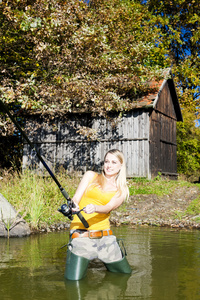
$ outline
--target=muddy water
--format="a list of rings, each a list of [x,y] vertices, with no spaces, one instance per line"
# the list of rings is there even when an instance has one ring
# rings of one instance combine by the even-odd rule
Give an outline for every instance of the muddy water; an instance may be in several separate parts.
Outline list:
[[[65,281],[64,274],[66,254],[66,247],[60,248],[68,242],[68,232],[61,232],[36,235],[25,238],[15,239],[0,239],[0,299],[3,300],[71,300],[82,299],[93,300],[98,299],[107,300],[135,299],[140,300],[146,299],[159,300],[185,300],[183,299],[192,300],[200,299],[200,231],[179,231],[161,228],[134,228],[122,227],[113,229],[118,238],[123,238],[128,255],[127,257],[133,269],[133,273],[130,275],[108,273],[101,262],[95,261],[90,263],[88,270],[87,277],[80,281]]]

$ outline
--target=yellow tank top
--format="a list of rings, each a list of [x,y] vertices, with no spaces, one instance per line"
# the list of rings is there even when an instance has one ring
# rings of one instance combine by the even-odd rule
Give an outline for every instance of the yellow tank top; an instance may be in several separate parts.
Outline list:
[[[81,209],[85,207],[87,205],[93,203],[91,204],[100,205],[104,205],[108,203],[116,193],[116,191],[112,191],[106,192],[102,191],[99,187],[95,186],[92,186],[87,189],[83,195],[79,204],[79,208]],[[94,214],[87,214],[82,211],[81,213],[88,223],[90,227],[86,230],[102,230],[109,229],[110,227],[109,216],[110,218],[110,213],[106,214],[92,213]],[[86,229],[82,223],[79,218],[75,215],[74,214],[74,218],[71,223],[70,230],[73,229]]]

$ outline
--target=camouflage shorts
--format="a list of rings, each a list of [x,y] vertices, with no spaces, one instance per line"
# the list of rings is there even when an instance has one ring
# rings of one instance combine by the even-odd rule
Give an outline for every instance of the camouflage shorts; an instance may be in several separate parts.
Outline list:
[[[69,250],[75,254],[86,258],[90,260],[97,258],[106,263],[117,261],[122,259],[122,253],[117,241],[116,237],[113,235],[109,235],[111,236],[103,236],[102,238],[98,239],[91,239],[88,237],[80,237],[72,239],[70,243],[68,245]]]

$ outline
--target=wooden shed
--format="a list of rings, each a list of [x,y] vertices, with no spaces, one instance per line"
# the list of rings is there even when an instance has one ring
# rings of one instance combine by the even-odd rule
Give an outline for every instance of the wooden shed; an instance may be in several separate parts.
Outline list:
[[[124,113],[120,119],[113,113],[109,118],[105,118],[98,116],[93,117],[88,113],[67,114],[64,119],[55,119],[52,124],[46,124],[42,118],[33,118],[27,119],[27,128],[37,128],[34,133],[31,129],[29,137],[35,145],[49,166],[54,170],[60,166],[70,171],[85,171],[89,169],[100,171],[101,167],[101,163],[107,150],[112,148],[116,148],[123,151],[127,164],[127,177],[145,177],[150,179],[157,175],[159,171],[162,175],[177,177],[177,155],[176,132],[176,121],[183,121],[174,83],[172,77],[169,76],[159,82],[151,82],[148,84],[156,86],[156,92],[150,94],[135,101],[135,107],[130,111]],[[23,168],[30,167],[43,169],[43,165],[39,161],[35,153],[31,150],[29,145],[25,143],[23,154]],[[90,133],[89,137],[85,137],[79,131],[84,126],[90,129]],[[168,70],[168,76],[172,72]]]

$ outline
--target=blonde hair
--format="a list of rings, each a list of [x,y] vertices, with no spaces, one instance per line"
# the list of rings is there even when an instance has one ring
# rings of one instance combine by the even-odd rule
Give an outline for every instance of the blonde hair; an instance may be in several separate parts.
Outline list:
[[[118,193],[121,197],[121,195],[125,198],[123,199],[128,199],[129,195],[129,190],[127,185],[126,176],[126,166],[125,159],[123,154],[120,150],[116,149],[111,149],[106,153],[104,157],[104,162],[108,153],[109,153],[115,156],[119,160],[121,164],[121,168],[117,175],[115,179]],[[104,174],[104,170],[102,170],[102,173],[97,176],[92,183],[92,184],[100,186],[103,189],[106,183],[106,179]]]

